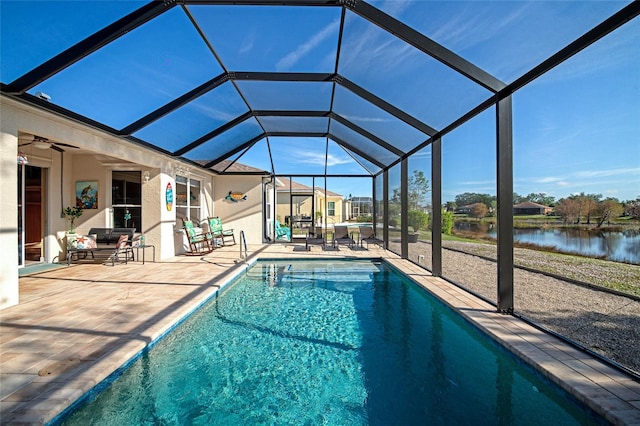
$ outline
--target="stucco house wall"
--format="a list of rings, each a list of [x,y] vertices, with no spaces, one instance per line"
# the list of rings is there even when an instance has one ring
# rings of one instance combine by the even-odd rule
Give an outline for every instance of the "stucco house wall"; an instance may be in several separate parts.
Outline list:
[[[20,149],[28,155],[30,165],[42,167],[45,175],[44,248],[45,263],[60,259],[62,246],[56,233],[67,231],[69,225],[67,219],[61,214],[63,207],[75,205],[75,181],[96,180],[99,184],[98,209],[85,211],[76,222],[76,232],[87,233],[91,227],[112,227],[111,198],[111,175],[114,170],[149,172],[149,181],[142,184],[142,229],[147,243],[155,245],[157,260],[180,254],[176,231],[175,201],[169,209],[166,202],[166,188],[169,183],[175,192],[175,178],[178,168],[185,168],[184,164],[177,160],[88,126],[27,105],[0,95],[0,195],[3,201],[0,205],[0,221],[2,228],[0,239],[4,254],[0,259],[0,309],[19,303],[18,274],[18,239],[17,196],[18,180],[16,155]],[[20,132],[38,135],[55,142],[76,146],[81,149],[64,148],[64,154],[52,149],[38,150],[30,146],[18,147],[18,136]],[[213,211],[214,181],[219,178],[212,173],[198,169],[190,172],[201,180],[203,216],[211,215]],[[261,195],[253,194],[251,198],[259,203],[242,214],[222,208],[220,212],[228,215],[228,220],[237,220],[244,227],[254,227],[253,221],[262,215],[256,211],[261,208]],[[261,191],[260,178],[252,177],[245,183],[250,190]],[[257,241],[261,242],[258,232]]]
[[[234,229],[236,240],[239,243],[240,231],[244,231],[247,244],[260,244],[264,241],[263,236],[264,232],[263,221],[263,199],[262,176],[218,176],[214,177],[213,215],[221,218],[224,229]],[[244,194],[247,199],[235,202],[226,198],[230,191]]]
[[[339,223],[347,219],[343,201],[342,196],[334,196],[330,195],[325,198],[323,195],[318,195],[317,200],[319,206],[321,206],[321,210],[323,213],[323,223],[327,222],[326,223],[330,225],[335,223]],[[334,214],[329,217],[328,202],[335,202]]]

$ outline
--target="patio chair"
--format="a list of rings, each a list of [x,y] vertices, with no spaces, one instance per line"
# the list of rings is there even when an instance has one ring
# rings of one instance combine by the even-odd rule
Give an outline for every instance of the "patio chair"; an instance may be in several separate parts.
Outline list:
[[[112,267],[116,262],[120,262],[124,261],[125,265],[128,261],[128,259],[134,260],[133,248],[129,243],[129,234],[121,234],[118,239],[115,246],[114,251],[109,257],[109,259],[107,259],[111,261]]]
[[[315,227],[314,230],[309,230],[305,242],[305,247],[308,252],[311,245],[321,245],[324,249],[325,241],[322,231],[322,227]]]
[[[291,231],[289,227],[285,227],[280,224],[278,220],[276,220],[275,223],[275,228],[276,240],[286,237],[285,239],[288,241],[291,241]]]
[[[186,217],[181,220],[183,220],[183,226],[189,242],[190,248],[190,255],[203,255],[212,252],[215,247],[212,243],[213,238],[211,234],[199,232],[194,228],[193,223]]]
[[[347,226],[336,225],[334,228],[333,243],[333,247],[336,248],[336,244],[339,247],[340,244],[347,244],[351,249],[355,242],[351,233],[349,233]]]
[[[211,217],[207,219],[209,227],[209,231],[212,235],[214,242],[220,240],[223,246],[227,245],[225,240],[231,238],[234,246],[236,243],[235,237],[233,229],[224,229],[220,218],[218,217]]]
[[[363,247],[363,242],[367,242],[367,248],[370,243],[376,244],[383,248],[384,248],[384,241],[376,237],[374,231],[373,226],[365,225],[359,226],[360,238],[360,247]]]

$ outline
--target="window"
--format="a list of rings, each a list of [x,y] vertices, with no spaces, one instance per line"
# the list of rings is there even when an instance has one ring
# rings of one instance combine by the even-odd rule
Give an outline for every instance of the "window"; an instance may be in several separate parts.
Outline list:
[[[142,232],[141,216],[142,202],[141,171],[112,171],[112,198],[113,220],[112,222],[114,227],[122,227],[135,228],[137,232]]]
[[[327,206],[328,211],[328,213],[327,211],[328,216],[335,216],[335,202],[328,202],[328,208]]]
[[[184,217],[187,217],[194,222],[194,224],[198,225],[201,219],[201,185],[200,181],[181,176],[176,176],[176,209],[177,219],[180,220]]]

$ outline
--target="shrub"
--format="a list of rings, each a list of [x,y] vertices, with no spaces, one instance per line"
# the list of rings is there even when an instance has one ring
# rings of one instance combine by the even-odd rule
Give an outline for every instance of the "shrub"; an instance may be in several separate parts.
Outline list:
[[[408,225],[412,227],[417,233],[420,229],[424,229],[427,225],[429,220],[429,215],[419,210],[412,210],[408,212]]]
[[[443,233],[447,235],[451,235],[454,224],[454,216],[453,212],[442,210],[442,233]]]

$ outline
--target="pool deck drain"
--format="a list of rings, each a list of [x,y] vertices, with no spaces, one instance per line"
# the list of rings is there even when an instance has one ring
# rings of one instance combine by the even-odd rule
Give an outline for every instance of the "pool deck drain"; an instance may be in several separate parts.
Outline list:
[[[45,424],[208,298],[224,283],[248,265],[237,262],[237,247],[221,248],[204,257],[178,257],[155,263],[132,263],[110,267],[97,264],[74,265],[20,277],[20,305],[0,311],[0,424]],[[301,252],[297,243],[249,247],[250,253],[265,258],[361,258],[382,257],[535,367],[544,375],[568,390],[613,424],[640,424],[640,383],[633,378],[548,334],[541,331],[512,316],[497,314],[493,306],[454,286],[390,252],[371,247],[367,250],[352,250],[343,246],[339,251],[324,251],[314,246],[310,252]]]

